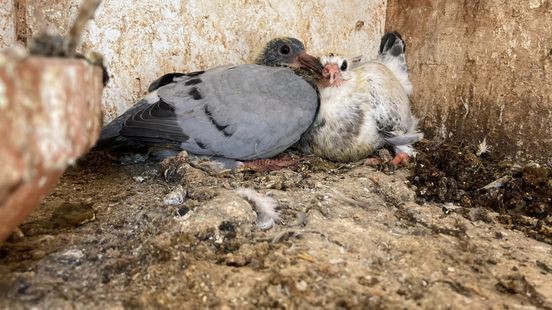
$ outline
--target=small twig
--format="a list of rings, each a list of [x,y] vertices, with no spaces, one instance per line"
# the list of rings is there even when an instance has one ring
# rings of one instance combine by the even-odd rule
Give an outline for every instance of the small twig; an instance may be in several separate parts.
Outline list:
[[[74,57],[76,49],[81,39],[82,33],[87,23],[93,18],[96,11],[102,0],[84,0],[83,4],[82,4],[77,17],[67,36],[66,41],[66,52],[68,57]]]

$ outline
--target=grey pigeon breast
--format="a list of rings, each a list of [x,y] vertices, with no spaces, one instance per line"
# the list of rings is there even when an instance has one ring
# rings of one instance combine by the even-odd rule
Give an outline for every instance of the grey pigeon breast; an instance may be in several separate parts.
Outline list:
[[[295,143],[311,124],[318,108],[318,96],[316,90],[309,83],[288,68],[274,68],[256,65],[240,65],[215,68],[195,76],[184,76],[176,78],[174,82],[161,87],[157,91],[160,100],[173,107],[177,122],[184,135],[190,138],[181,142],[181,148],[200,155],[210,155],[242,160],[271,157],[283,151]]]

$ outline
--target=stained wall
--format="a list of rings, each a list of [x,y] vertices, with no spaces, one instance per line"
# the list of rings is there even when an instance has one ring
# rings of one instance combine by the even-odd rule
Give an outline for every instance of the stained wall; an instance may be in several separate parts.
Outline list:
[[[7,46],[13,43],[16,39],[15,34],[15,12],[13,0],[0,0],[0,48]]]
[[[302,1],[282,0],[161,0],[157,1],[143,0],[126,1],[118,0],[104,0],[84,36],[82,48],[86,50],[95,49],[104,55],[112,78],[104,94],[105,119],[109,120],[126,109],[144,94],[150,82],[160,75],[168,72],[198,70],[226,64],[238,64],[247,62],[262,43],[276,36],[294,36],[304,41],[310,54],[319,54],[331,51],[354,55],[375,56],[385,22],[386,0],[350,0],[345,6],[341,0],[306,0]],[[22,42],[45,26],[64,34],[81,3],[77,0],[7,0],[19,2],[19,19],[15,31]],[[0,47],[10,45],[0,41]]]
[[[435,139],[459,143],[477,144],[484,139],[493,147],[493,151],[509,156],[539,159],[544,162],[552,162],[552,0],[511,1],[497,0],[478,1],[432,0],[389,0],[386,27],[400,31],[407,41],[407,60],[414,86],[413,103],[415,112],[420,116],[424,130]]]
[[[123,1],[104,0],[95,19],[86,30],[82,46],[84,50],[94,49],[104,54],[112,79],[104,94],[105,120],[111,119],[141,97],[152,80],[165,72],[197,70],[225,64],[246,63],[262,43],[275,36],[294,36],[304,41],[312,54],[319,54],[334,50],[351,56],[362,55],[366,58],[374,57],[383,28],[399,30],[406,38],[408,63],[414,87],[413,107],[427,136],[434,139],[459,143],[477,144],[485,138],[495,151],[514,156],[548,160],[552,157],[552,42],[552,0],[505,1],[501,0],[478,1],[428,0],[350,0],[345,6],[342,1],[322,0],[290,1],[226,0],[201,1],[197,0]],[[16,40],[24,42],[33,34],[45,27],[64,33],[78,8],[81,0],[0,0],[0,47],[11,46]]]

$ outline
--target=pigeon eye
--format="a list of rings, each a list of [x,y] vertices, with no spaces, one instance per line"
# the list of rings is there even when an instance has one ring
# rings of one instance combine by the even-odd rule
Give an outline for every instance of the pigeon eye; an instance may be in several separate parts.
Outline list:
[[[279,52],[283,55],[288,55],[290,53],[291,49],[289,45],[284,45],[280,47]]]
[[[347,60],[344,60],[340,68],[342,70],[340,71],[344,71],[347,70],[348,64]]]

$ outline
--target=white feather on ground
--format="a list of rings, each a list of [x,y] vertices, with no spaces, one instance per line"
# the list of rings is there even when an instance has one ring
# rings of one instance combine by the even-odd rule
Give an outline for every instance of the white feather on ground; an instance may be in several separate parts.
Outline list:
[[[238,195],[245,199],[251,204],[255,207],[257,215],[257,225],[261,230],[265,230],[269,229],[274,226],[276,221],[280,220],[280,217],[278,211],[276,211],[277,203],[273,198],[263,195],[259,193],[252,189],[246,188],[239,188],[235,190]]]

